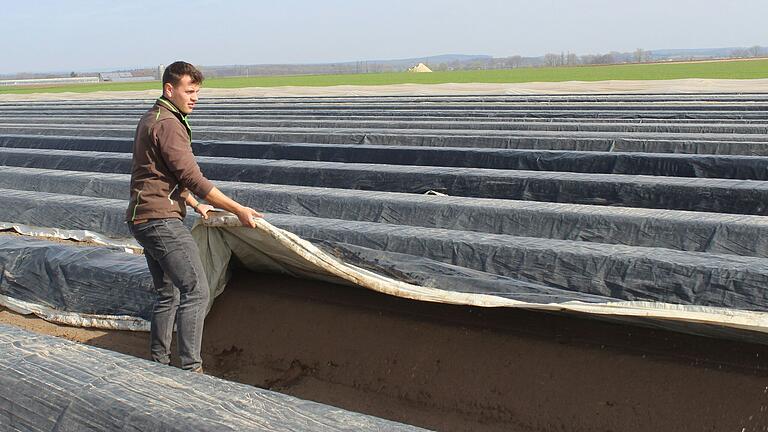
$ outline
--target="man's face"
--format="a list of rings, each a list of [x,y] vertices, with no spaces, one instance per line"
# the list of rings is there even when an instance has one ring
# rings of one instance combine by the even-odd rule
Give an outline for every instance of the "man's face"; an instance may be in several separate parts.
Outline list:
[[[164,96],[171,101],[182,113],[186,115],[191,113],[198,99],[198,95],[201,85],[190,82],[193,81],[189,75],[183,75],[177,86],[173,86],[169,83],[166,83],[164,87]]]

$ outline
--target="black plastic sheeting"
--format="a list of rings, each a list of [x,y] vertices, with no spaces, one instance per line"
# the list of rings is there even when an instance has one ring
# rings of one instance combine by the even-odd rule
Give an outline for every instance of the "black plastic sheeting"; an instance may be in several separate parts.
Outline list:
[[[672,303],[768,311],[767,293],[763,288],[768,282],[768,260],[756,257],[676,251],[663,249],[449,230],[443,229],[276,214],[267,214],[265,218],[270,223],[316,243],[337,256],[343,251],[356,250],[346,245],[356,246],[368,250],[367,254],[343,255],[351,264],[386,272],[396,272],[401,280],[408,282],[433,281],[429,286],[455,292],[476,292],[494,281],[494,294],[526,302],[591,301],[604,300],[651,300]],[[57,199],[51,194],[3,191],[14,210],[5,210],[0,219],[11,217],[16,221],[45,226],[90,229],[101,224],[97,231],[111,236],[129,235],[126,225],[120,221],[125,209],[125,201],[90,199],[86,197],[62,196]],[[530,290],[520,290],[520,284],[529,282],[536,287],[533,297],[528,296]],[[96,304],[109,301],[100,296]],[[417,266],[417,256],[419,271],[407,272]],[[445,265],[458,266],[446,271]],[[194,218],[188,218],[186,224],[191,225]]]
[[[7,325],[0,326],[0,429],[32,431],[107,431],[120,430],[165,432],[215,431],[416,431],[421,429],[257,388],[164,366],[141,359],[49,336],[39,335]]]
[[[628,133],[623,137],[614,133],[582,132],[510,131],[499,132],[484,131],[480,134],[471,134],[466,131],[443,131],[439,134],[426,130],[407,129],[403,130],[365,130],[301,128],[287,129],[196,127],[193,133],[195,139],[280,142],[334,144],[357,144],[440,147],[508,148],[513,149],[642,152],[768,156],[768,141],[759,135],[695,134],[671,134],[642,136]],[[133,137],[134,128],[108,125],[91,126],[81,125],[0,125],[0,134],[69,135],[101,137]]]
[[[309,128],[305,129],[291,128],[280,129],[196,127],[193,133],[196,140],[222,140],[333,144],[362,144],[404,146],[496,148],[547,150],[599,151],[711,154],[762,156],[768,155],[768,144],[761,135],[726,136],[718,134],[699,135],[691,134],[679,134],[674,139],[671,135],[640,137],[630,133],[625,138],[612,133],[602,134],[595,132],[506,132],[494,135],[487,131],[481,135],[472,135],[462,131],[454,131],[450,134],[406,129],[388,131],[336,129],[320,130]],[[100,137],[133,137],[134,127],[104,126],[89,127],[72,125],[51,126],[46,124],[17,126],[0,125],[0,134],[29,134],[31,130],[36,135],[70,135]]]
[[[297,104],[320,103],[389,103],[393,101],[414,103],[415,102],[446,102],[481,103],[502,102],[512,103],[531,102],[545,103],[604,102],[717,102],[723,103],[744,102],[764,102],[768,101],[765,93],[755,92],[741,92],[737,93],[719,92],[691,93],[622,93],[567,93],[505,94],[441,94],[419,95],[415,94],[373,95],[323,95],[301,96],[239,96],[208,98],[202,99],[205,105],[222,105],[247,102],[265,104],[282,104],[286,102],[293,102]],[[67,99],[63,97],[52,100],[36,100],[28,101],[29,105],[66,105],[70,106],[85,105],[112,105],[126,102],[143,103],[151,103],[155,99],[150,97],[111,99]],[[0,106],[19,105],[20,101],[1,101]]]
[[[548,112],[557,110],[568,111],[582,111],[587,110],[608,113],[615,111],[629,111],[641,114],[648,111],[656,111],[676,113],[703,112],[709,113],[725,111],[736,112],[760,112],[765,113],[768,108],[768,102],[763,98],[750,99],[748,104],[743,100],[722,100],[717,103],[703,103],[699,100],[679,101],[648,100],[644,101],[615,101],[595,99],[589,102],[565,101],[554,103],[543,101],[488,100],[469,102],[458,102],[454,100],[441,100],[433,98],[419,102],[409,98],[387,99],[378,97],[374,99],[362,100],[344,99],[338,100],[318,98],[301,100],[301,98],[249,99],[207,98],[196,107],[196,111],[213,112],[223,110],[244,112],[271,109],[285,109],[293,112],[312,111],[326,109],[347,112],[365,110],[407,109],[426,112],[433,111],[533,111]],[[154,101],[149,100],[137,102],[129,100],[117,101],[113,100],[106,103],[95,103],[91,101],[53,104],[45,101],[35,103],[15,102],[2,106],[10,111],[23,112],[37,111],[41,109],[55,111],[78,109],[108,113],[112,110],[139,109]]]
[[[682,111],[635,111],[627,110],[601,111],[596,109],[536,111],[524,110],[482,111],[464,110],[422,111],[415,109],[360,109],[352,111],[346,111],[327,109],[309,109],[300,111],[289,109],[270,109],[246,110],[226,109],[208,110],[200,106],[195,112],[195,119],[198,115],[223,118],[235,117],[250,118],[281,118],[287,116],[313,118],[341,118],[345,119],[358,118],[389,118],[410,119],[419,118],[466,119],[514,121],[547,121],[556,120],[579,121],[636,122],[695,122],[714,121],[756,123],[765,123],[768,117],[765,112],[753,111],[733,111],[721,110],[696,112]],[[52,116],[65,114],[72,117],[78,117],[99,115],[136,117],[137,121],[154,101],[149,101],[140,108],[128,109],[121,107],[113,107],[106,110],[102,107],[78,108],[59,110],[19,107],[8,109],[0,109],[0,116],[17,116],[21,114]]]
[[[8,256],[0,260],[0,269],[8,275],[0,283],[0,295],[66,313],[87,314],[98,316],[128,316],[149,321],[154,300],[151,277],[143,257],[103,247],[88,247],[67,245],[25,237],[0,235],[0,252]],[[573,301],[604,303],[616,300],[603,295],[578,292],[553,286],[548,286],[525,278],[493,274],[451,263],[428,257],[417,257],[405,253],[371,249],[337,241],[314,239],[316,245],[332,254],[365,268],[375,268],[378,273],[395,277],[399,280],[462,293],[492,294],[519,301],[539,303],[559,303]],[[268,218],[278,226],[284,221],[278,216]],[[312,218],[298,219],[312,224]]]
[[[18,223],[38,227],[93,231],[114,238],[130,238],[131,234],[125,221],[125,211],[127,207],[127,201],[120,200],[100,199],[90,197],[9,190],[0,190],[4,205],[0,209],[0,221]],[[187,217],[186,225],[191,226],[193,220]]]
[[[431,190],[454,196],[608,205],[631,207],[658,208],[711,212],[762,215],[768,212],[768,184],[758,181],[718,179],[700,179],[600,174],[562,173],[464,168],[355,164],[330,162],[263,160],[216,157],[199,157],[198,162],[205,175],[212,180],[267,183],[412,193],[424,193]],[[132,156],[122,153],[0,148],[0,165],[107,173],[129,173]]]
[[[768,133],[768,127],[764,124],[652,123],[600,123],[567,121],[549,122],[468,120],[462,119],[399,119],[373,117],[352,119],[346,118],[307,119],[290,117],[267,119],[258,117],[250,119],[241,117],[233,118],[220,118],[195,114],[193,124],[197,127],[247,127],[270,128],[320,128],[341,129],[346,128],[440,130],[495,131],[550,131],[635,133],[696,134],[736,134],[743,135]],[[108,116],[45,116],[29,115],[23,117],[3,116],[2,120],[4,124],[19,124],[124,125],[135,126],[136,121],[135,115]]]
[[[617,208],[550,203],[469,198],[248,183],[219,182],[218,187],[228,195],[245,204],[265,212],[345,220],[384,223],[510,235],[617,244],[764,257],[768,256],[768,225],[765,218],[745,215],[708,214],[667,210]],[[6,167],[0,171],[0,194],[8,205],[0,209],[0,221],[11,221],[40,226],[88,230],[117,235],[128,235],[122,224],[124,202],[116,203],[106,199],[121,200],[128,196],[129,175],[105,174],[95,178],[86,172]],[[69,226],[53,226],[58,220],[66,221]],[[67,211],[74,204],[77,209],[70,215]],[[105,208],[113,208],[112,213],[100,213]],[[21,191],[46,191],[52,194]]]
[[[60,311],[99,315],[127,315],[149,320],[151,316],[155,295],[146,261],[142,255],[134,255],[104,247],[80,247],[39,240],[22,236],[0,235],[0,266],[3,276],[0,280],[0,294],[19,300],[43,306]]]
[[[397,97],[385,98],[249,98],[201,102],[192,120],[194,149],[204,173],[228,194],[265,212],[267,221],[302,237],[348,263],[410,283],[457,293],[491,294],[532,305],[586,304],[610,315],[616,301],[658,301],[657,308],[705,314],[714,306],[723,326],[761,329],[747,311],[768,312],[765,290],[768,280],[767,237],[768,169],[768,95],[676,95],[544,96]],[[0,179],[0,221],[69,229],[85,229],[117,237],[129,236],[123,220],[134,121],[152,104],[152,100],[0,104]],[[426,191],[443,192],[450,196],[423,196]],[[686,320],[672,311],[666,318]],[[45,287],[36,296],[50,296]]]
[[[204,115],[238,116],[287,114],[346,115],[357,113],[379,116],[402,115],[407,112],[410,117],[440,114],[461,117],[479,117],[520,116],[524,118],[557,118],[565,115],[576,116],[647,119],[657,117],[674,119],[697,118],[715,119],[753,117],[766,119],[766,99],[764,94],[714,94],[647,95],[620,94],[614,95],[523,95],[416,96],[288,97],[207,98],[199,102],[196,112]],[[69,114],[92,113],[127,113],[139,111],[152,103],[153,99],[125,99],[127,100],[46,101],[0,102],[0,115],[38,113],[49,114],[65,112]]]
[[[323,219],[276,215],[270,221],[282,228],[310,240],[349,244],[375,250],[382,250],[426,258],[495,275],[521,279],[564,290],[621,300],[649,300],[677,304],[712,306],[748,310],[768,311],[767,294],[763,288],[768,281],[768,261],[762,258],[682,252],[658,248],[646,248],[490,234],[483,234],[360,222],[345,222]],[[399,269],[401,263],[391,261],[386,264],[379,261],[377,267]],[[448,290],[459,291],[451,286]]]
[[[761,180],[768,180],[768,164],[764,157],[746,156],[602,152],[514,150],[510,149],[442,148],[427,148],[416,146],[336,145],[224,141],[195,141],[192,145],[196,155],[201,156],[320,161],[334,162],[479,168],[608,174],[619,174]],[[131,153],[133,140],[124,138],[102,138],[57,136],[0,135],[0,147]]]
[[[467,118],[446,113],[435,115],[368,115],[364,112],[317,115],[313,112],[260,115],[245,112],[241,115],[234,114],[235,120],[223,115],[218,115],[196,111],[194,117],[196,126],[237,124],[252,125],[256,122],[307,122],[307,125],[313,125],[317,122],[330,123],[375,122],[385,129],[399,123],[407,127],[418,125],[428,125],[422,128],[436,128],[437,124],[446,125],[447,129],[482,129],[565,130],[577,130],[583,125],[586,131],[643,131],[657,133],[671,132],[692,133],[725,133],[752,134],[768,128],[765,121],[758,118],[746,119],[680,119],[676,118],[664,119],[594,118],[563,117],[555,118],[524,118],[491,116],[479,117],[472,116],[473,112],[467,112]],[[92,114],[80,113],[48,113],[30,112],[22,115],[5,112],[2,117],[6,124],[35,124],[46,123],[87,124],[109,120],[115,124],[131,124],[141,117],[145,110],[113,112],[99,116],[97,121]]]
[[[517,103],[541,102],[551,104],[557,103],[632,102],[656,103],[661,102],[713,102],[726,104],[736,102],[768,102],[768,96],[764,93],[731,93],[717,92],[695,93],[654,93],[553,93],[531,94],[472,94],[466,95],[452,94],[416,95],[358,95],[306,96],[234,96],[223,98],[206,98],[201,101],[201,105],[225,105],[236,103],[283,104],[287,102],[294,104],[313,104],[340,103],[350,104],[363,103],[380,103],[403,102],[407,103],[426,102],[432,103],[437,102],[486,103],[496,102]],[[62,97],[52,100],[22,101],[23,106],[41,106],[119,105],[127,103],[153,103],[155,98],[95,99],[67,99]],[[17,101],[0,101],[0,106],[17,106],[21,103]]]
[[[547,117],[546,114],[554,112],[540,113],[530,112],[536,116],[521,116],[521,111],[488,112],[460,111],[424,112],[409,110],[409,114],[402,112],[393,113],[379,110],[361,110],[349,112],[313,111],[291,112],[287,110],[266,110],[262,109],[255,111],[242,110],[238,112],[219,110],[208,112],[198,105],[194,117],[196,121],[205,121],[228,122],[233,117],[246,121],[263,119],[268,120],[317,120],[340,121],[365,120],[376,121],[390,120],[398,122],[439,122],[454,121],[469,124],[473,121],[498,124],[511,123],[550,123],[554,125],[561,123],[608,125],[640,124],[645,125],[689,125],[696,126],[717,124],[717,128],[743,125],[763,127],[768,118],[756,116],[754,112],[747,118],[707,118],[673,118],[635,118],[623,116],[615,117],[583,117],[583,112],[572,112],[572,116],[559,116]],[[0,108],[0,113],[8,122],[39,123],[36,119],[54,119],[63,118],[70,119],[74,123],[88,123],[94,116],[94,111],[84,111],[74,108],[65,112],[40,110],[21,112]],[[132,118],[139,118],[154,101],[150,101],[134,109],[114,109],[98,116],[104,119],[119,119],[120,123]],[[717,111],[718,116],[727,112]]]

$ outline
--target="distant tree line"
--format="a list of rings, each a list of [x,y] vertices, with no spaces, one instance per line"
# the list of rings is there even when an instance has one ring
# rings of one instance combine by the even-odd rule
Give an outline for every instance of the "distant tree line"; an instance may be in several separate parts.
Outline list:
[[[668,55],[663,51],[649,51],[639,48],[631,52],[614,52],[580,55],[568,52],[550,53],[536,57],[526,57],[518,55],[503,57],[477,56],[459,60],[442,61],[418,60],[366,61],[320,64],[282,64],[206,66],[201,67],[206,77],[262,76],[324,74],[357,74],[391,72],[403,72],[421,61],[434,71],[475,70],[510,69],[533,67],[564,67],[584,65],[600,65],[670,61],[691,61],[718,58],[745,58],[768,57],[768,48],[759,46],[719,52],[715,55],[708,54],[700,55]],[[69,73],[52,74],[48,73],[21,73],[2,76],[11,79],[46,78],[68,76],[82,76],[97,75],[96,73],[82,74],[73,71]],[[151,76],[157,73],[154,68],[137,69],[133,70],[125,70],[137,76]]]
[[[212,77],[302,75],[382,73],[387,72],[403,72],[419,62],[423,62],[434,71],[481,70],[510,69],[533,67],[557,67],[587,65],[602,65],[632,63],[641,63],[673,60],[682,61],[703,59],[699,57],[680,57],[670,58],[654,55],[652,51],[639,48],[631,52],[614,52],[580,55],[568,52],[550,53],[536,57],[526,57],[518,55],[506,57],[490,57],[486,56],[464,60],[454,60],[442,62],[436,62],[425,59],[408,62],[400,61],[366,61],[320,64],[282,64],[213,66],[201,67],[206,76]],[[758,46],[746,49],[734,50],[727,56],[739,58],[768,56],[768,49]]]
[[[768,56],[768,48],[763,47],[759,46],[754,46],[749,48],[743,49],[739,49],[732,51],[731,56],[738,58],[751,58]]]
[[[705,57],[698,56],[678,57],[668,57],[655,55],[653,51],[649,51],[639,48],[630,53],[612,52],[604,54],[600,54],[576,56],[572,54],[555,54],[549,53],[544,56],[544,66],[590,65],[632,63],[641,63],[665,61],[691,61],[708,59]],[[719,58],[755,58],[768,56],[768,48],[757,46],[744,49],[737,49]]]
[[[354,62],[304,65],[300,64],[278,64],[256,65],[243,65],[209,66],[201,68],[206,76],[226,77],[237,76],[266,76],[289,75],[352,74],[389,72],[404,71],[403,67],[400,67],[379,62],[359,61]]]

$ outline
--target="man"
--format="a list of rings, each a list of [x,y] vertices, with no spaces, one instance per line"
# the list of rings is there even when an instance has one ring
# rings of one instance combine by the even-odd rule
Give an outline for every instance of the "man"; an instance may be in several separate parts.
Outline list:
[[[204,320],[210,295],[199,252],[190,232],[182,223],[188,204],[205,219],[212,206],[200,203],[192,194],[202,198],[210,204],[234,213],[244,226],[255,227],[254,219],[262,216],[252,208],[243,206],[227,197],[202,175],[191,149],[191,131],[187,119],[198,100],[198,93],[203,80],[203,74],[191,64],[179,61],[168,66],[163,75],[163,94],[139,122],[134,141],[129,206],[126,219],[135,238],[142,245],[157,295],[151,322],[151,356],[154,361],[169,365],[173,327],[176,320],[179,354],[182,368],[202,373],[201,346]]]

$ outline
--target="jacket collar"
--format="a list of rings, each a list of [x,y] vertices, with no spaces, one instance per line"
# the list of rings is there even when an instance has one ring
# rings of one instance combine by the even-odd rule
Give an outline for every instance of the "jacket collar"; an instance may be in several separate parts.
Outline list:
[[[188,122],[187,115],[185,115],[168,99],[162,96],[157,99],[156,104],[157,105],[166,109],[172,113],[185,127],[189,135],[191,141],[192,134],[191,127]]]

